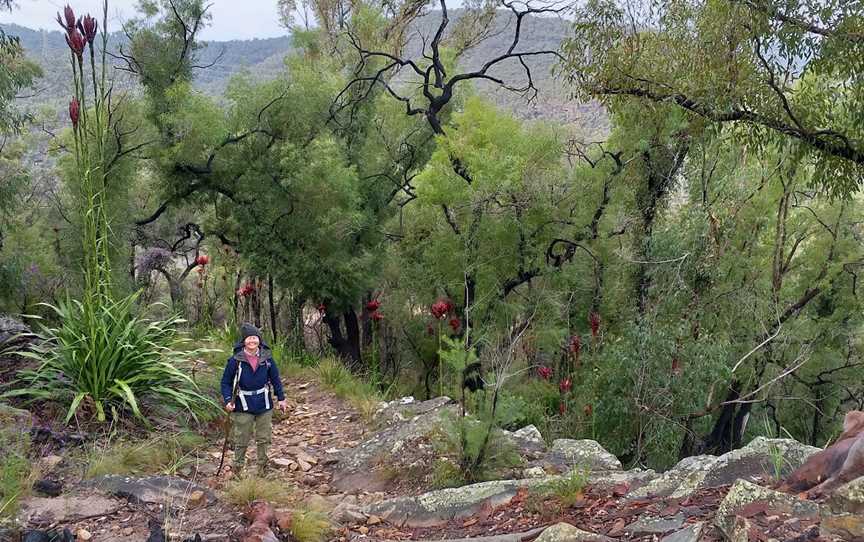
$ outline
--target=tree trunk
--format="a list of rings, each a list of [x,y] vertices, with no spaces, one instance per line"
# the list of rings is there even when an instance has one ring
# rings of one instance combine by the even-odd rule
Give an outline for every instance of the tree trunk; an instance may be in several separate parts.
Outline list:
[[[353,309],[349,309],[343,313],[342,317],[326,312],[323,319],[330,331],[329,343],[348,366],[352,372],[357,372],[362,366],[362,360],[360,352],[360,345],[359,326],[357,320],[356,314]],[[343,336],[341,323],[344,318],[346,332]]]
[[[274,301],[274,283],[272,274],[268,274],[267,278],[268,282],[268,305],[270,316],[270,321],[272,340],[275,344],[278,339],[277,320],[277,316]]]

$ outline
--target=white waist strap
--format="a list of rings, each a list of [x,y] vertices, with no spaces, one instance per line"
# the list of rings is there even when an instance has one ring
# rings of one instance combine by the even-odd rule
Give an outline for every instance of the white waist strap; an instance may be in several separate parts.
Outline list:
[[[245,397],[264,393],[265,397],[265,409],[269,410],[270,408],[269,396],[267,387],[264,387],[253,391],[239,390],[238,393],[244,411],[249,409]]]

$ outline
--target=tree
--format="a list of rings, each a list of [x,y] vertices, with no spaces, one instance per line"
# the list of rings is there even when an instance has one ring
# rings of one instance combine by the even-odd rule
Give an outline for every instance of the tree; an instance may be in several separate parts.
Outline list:
[[[564,68],[582,98],[596,97],[607,105],[622,99],[643,100],[672,104],[705,123],[740,125],[750,141],[762,146],[781,141],[789,141],[788,149],[814,163],[818,173],[813,180],[835,195],[848,194],[859,186],[864,162],[864,131],[851,113],[861,108],[862,30],[864,19],[861,4],[835,0],[827,3],[808,0],[781,2],[773,0],[711,0],[691,2],[672,0],[651,4],[652,9],[635,3],[599,0],[590,2],[577,11],[575,33],[565,46],[567,61]]]

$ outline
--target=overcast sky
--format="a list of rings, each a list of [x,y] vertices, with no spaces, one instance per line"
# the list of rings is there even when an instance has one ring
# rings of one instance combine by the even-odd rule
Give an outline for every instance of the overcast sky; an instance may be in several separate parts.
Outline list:
[[[221,40],[262,38],[282,36],[288,32],[279,25],[276,4],[276,0],[210,0],[212,18],[211,25],[200,35],[203,40]],[[14,23],[34,29],[43,28],[58,31],[59,27],[54,20],[56,13],[69,3],[78,15],[88,12],[101,18],[103,0],[24,0],[12,0],[18,6],[10,13],[4,10],[0,15],[0,23]],[[134,16],[137,0],[109,0],[109,30],[117,30],[124,21]]]

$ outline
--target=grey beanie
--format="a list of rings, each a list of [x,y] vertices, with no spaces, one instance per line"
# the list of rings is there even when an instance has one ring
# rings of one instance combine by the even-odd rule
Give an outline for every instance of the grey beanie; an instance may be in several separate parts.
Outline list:
[[[261,340],[261,333],[259,329],[253,325],[249,323],[243,323],[240,328],[241,341],[245,341],[246,338],[250,336],[257,336]]]

